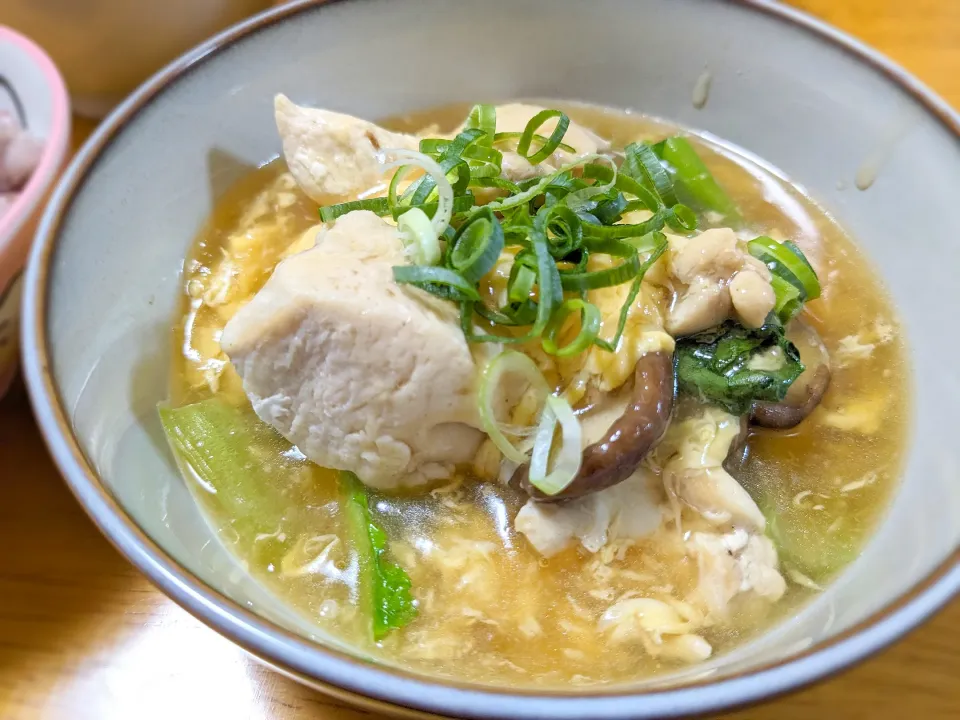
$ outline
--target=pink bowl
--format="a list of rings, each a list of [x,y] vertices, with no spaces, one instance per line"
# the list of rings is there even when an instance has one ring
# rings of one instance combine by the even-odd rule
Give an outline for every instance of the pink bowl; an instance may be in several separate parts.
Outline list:
[[[28,130],[45,141],[44,151],[37,168],[15,201],[0,217],[0,397],[5,393],[15,373],[17,363],[20,293],[20,276],[40,212],[66,158],[70,139],[70,106],[65,84],[53,62],[36,44],[5,26],[0,26],[0,81],[0,109],[14,109],[18,103],[22,109]]]

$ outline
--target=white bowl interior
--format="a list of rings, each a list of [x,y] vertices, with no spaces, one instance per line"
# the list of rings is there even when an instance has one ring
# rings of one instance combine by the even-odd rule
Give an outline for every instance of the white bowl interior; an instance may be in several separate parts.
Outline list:
[[[744,670],[780,658],[848,629],[913,587],[960,544],[960,445],[954,437],[960,402],[960,343],[952,329],[960,308],[953,275],[960,266],[960,218],[954,210],[960,181],[960,143],[957,136],[887,76],[820,36],[740,4],[699,0],[553,0],[490,0],[479,13],[471,3],[358,1],[330,3],[258,32],[198,62],[132,118],[98,159],[64,219],[51,265],[47,325],[53,377],[83,450],[126,511],[170,555],[208,584],[256,612],[308,635],[313,631],[249,579],[215,540],[170,461],[154,409],[166,393],[170,331],[184,254],[220,192],[246,169],[276,155],[280,148],[272,122],[272,96],[279,91],[303,102],[374,118],[452,101],[496,100],[517,97],[557,97],[637,109],[717,134],[767,159],[805,187],[851,230],[880,270],[899,308],[909,336],[915,380],[913,436],[905,475],[891,510],[863,555],[817,601],[775,631],[738,651],[655,683]],[[868,192],[853,189],[854,174],[880,147],[889,149],[882,170]],[[706,65],[714,76],[710,100],[702,111],[691,105],[691,89]],[[467,47],[481,38],[496,45],[481,63],[467,65]],[[895,144],[886,140],[894,126],[903,131]]]

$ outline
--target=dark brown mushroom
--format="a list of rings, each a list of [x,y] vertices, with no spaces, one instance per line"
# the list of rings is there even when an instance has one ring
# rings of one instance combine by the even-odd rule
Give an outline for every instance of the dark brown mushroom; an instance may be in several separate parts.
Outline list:
[[[635,368],[633,393],[624,412],[608,429],[602,439],[584,449],[580,471],[574,480],[562,491],[556,495],[546,495],[529,482],[527,465],[517,468],[511,483],[520,487],[536,501],[551,502],[573,499],[610,487],[624,480],[634,472],[643,458],[662,438],[669,423],[675,397],[675,380],[672,356],[664,351],[642,355]]]
[[[748,455],[749,423],[747,416],[741,416],[739,432],[731,443],[726,457],[723,462],[723,468],[732,475],[736,476],[738,471],[744,464]]]
[[[765,402],[758,402],[753,405],[750,418],[752,423],[762,427],[777,429],[788,429],[796,426],[812,413],[822,399],[828,388],[831,377],[828,354],[819,336],[813,328],[798,320],[793,320],[786,335],[799,349],[801,361],[806,369],[789,389],[783,401],[777,403]]]

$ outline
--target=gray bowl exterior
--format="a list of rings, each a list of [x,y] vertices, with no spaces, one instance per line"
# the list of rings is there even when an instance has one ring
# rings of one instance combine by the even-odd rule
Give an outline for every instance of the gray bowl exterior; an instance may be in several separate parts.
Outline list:
[[[960,444],[955,440],[960,399],[955,274],[960,267],[960,216],[954,210],[960,182],[960,120],[945,104],[901,70],[856,42],[792,11],[762,3],[709,0],[490,0],[483,4],[422,0],[344,0],[315,5],[306,2],[269,13],[220,36],[167,68],[118,109],[76,160],[47,211],[27,272],[24,315],[25,372],[40,423],[71,488],[106,535],[163,590],[191,612],[276,668],[344,698],[396,712],[484,718],[654,718],[708,711],[781,693],[843,667],[890,642],[941,606],[960,588]],[[784,170],[849,228],[878,268],[902,314],[912,353],[914,425],[907,466],[893,506],[862,556],[810,606],[760,639],[702,665],[631,685],[566,693],[515,691],[442,682],[355,659],[348,648],[291,613],[247,576],[216,540],[172,464],[154,410],[167,393],[172,317],[178,305],[183,257],[220,193],[244,172],[280,152],[272,117],[272,97],[279,91],[305,103],[373,118],[450,102],[550,96],[638,110],[724,137]],[[706,66],[714,77],[709,102],[701,111],[692,107],[691,90]],[[867,192],[852,187],[858,167],[882,159],[882,168]],[[491,47],[475,62],[478,42]]]

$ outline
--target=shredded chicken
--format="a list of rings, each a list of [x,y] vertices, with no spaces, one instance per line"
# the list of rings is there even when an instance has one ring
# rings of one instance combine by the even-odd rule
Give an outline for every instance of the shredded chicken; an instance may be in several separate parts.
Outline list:
[[[611,540],[645,537],[657,529],[661,521],[660,501],[655,488],[657,478],[642,467],[631,477],[619,484],[602,491],[562,504],[546,504],[528,501],[519,512],[514,523],[516,530],[524,535],[540,554],[547,557],[557,554],[577,541],[588,551],[596,552]]]
[[[752,535],[740,528],[725,534],[694,532],[688,541],[689,550],[697,558],[699,569],[698,597],[713,615],[723,617],[728,614],[729,604],[738,594],[752,592],[770,601],[778,601],[786,590],[786,584],[778,569],[778,561],[775,549],[771,541],[763,535]]]
[[[672,424],[656,453],[657,461],[662,464],[663,480],[667,493],[698,513],[711,524],[720,526],[731,524],[761,533],[765,526],[764,516],[748,493],[722,466],[732,444],[740,432],[740,419],[718,408],[706,407],[696,416]]]
[[[709,658],[712,653],[711,645],[702,637],[693,633],[699,626],[698,622],[682,617],[676,608],[661,600],[641,597],[621,600],[606,611],[598,623],[598,629],[608,634],[611,640],[616,643],[640,642],[649,655],[656,657],[661,656],[686,662],[697,662]]]
[[[732,229],[727,228],[709,229],[691,239],[669,234],[671,245],[669,257],[673,275],[683,286],[670,310],[665,327],[672,336],[688,335],[716,326],[725,320],[732,310],[746,327],[760,327],[775,303],[775,296],[770,283],[770,272],[760,261],[750,255]]]

